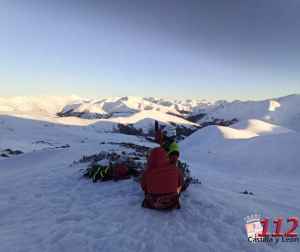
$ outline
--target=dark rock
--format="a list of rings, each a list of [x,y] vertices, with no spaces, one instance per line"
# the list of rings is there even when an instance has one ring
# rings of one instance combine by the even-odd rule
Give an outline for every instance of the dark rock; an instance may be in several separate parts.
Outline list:
[[[60,117],[78,117],[84,119],[107,119],[112,117],[114,115],[109,113],[108,114],[92,113],[88,111],[78,112],[74,112],[74,110],[72,109],[69,110],[64,112],[58,112],[56,115]]]
[[[6,149],[2,152],[4,152],[10,155],[13,155],[14,151],[10,149]]]
[[[201,128],[202,128],[213,125],[223,126],[227,127],[232,125],[238,122],[239,121],[235,118],[234,118],[230,120],[219,119],[215,119],[212,121],[204,122],[200,124]]]
[[[130,124],[127,125],[119,124],[117,125],[117,129],[115,129],[115,133],[116,132],[129,135],[143,136],[146,134],[144,134],[142,129],[138,129],[134,128],[134,126]]]
[[[254,195],[254,193],[252,192],[250,192],[246,190],[242,192],[241,193],[241,194],[250,195]]]
[[[14,151],[14,155],[18,155],[23,154],[23,152],[19,150],[15,150],[17,151]]]
[[[62,147],[62,149],[66,148],[70,148],[70,145],[69,144],[65,144],[65,145],[54,147],[57,149],[61,149]]]
[[[201,113],[199,114],[187,117],[185,119],[191,122],[196,123],[205,116],[207,115],[205,113]]]

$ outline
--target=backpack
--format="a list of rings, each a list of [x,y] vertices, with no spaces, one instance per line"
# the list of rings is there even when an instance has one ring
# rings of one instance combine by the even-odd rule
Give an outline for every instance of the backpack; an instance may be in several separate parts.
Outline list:
[[[84,176],[89,178],[92,179],[93,182],[95,182],[99,180],[103,181],[112,179],[111,172],[110,168],[106,166],[102,166],[97,164],[93,164],[92,166],[87,169],[84,175]]]
[[[98,164],[95,164],[88,168],[85,174],[86,177],[90,178],[94,182],[99,181],[97,180],[104,181],[113,180],[117,181],[118,180],[130,178],[127,166],[121,164],[114,166],[102,166]]]
[[[130,178],[129,170],[127,166],[123,164],[120,164],[116,165],[116,166],[112,168],[112,174],[113,180],[118,181],[116,180],[126,179]]]
[[[98,180],[103,181],[113,180],[116,181],[125,179],[129,179],[132,175],[136,177],[140,175],[140,172],[136,169],[132,168],[130,169],[124,164],[120,164],[107,166],[103,166],[96,163],[97,164],[92,164],[86,171],[84,174],[85,177],[92,179],[93,182],[97,182]]]

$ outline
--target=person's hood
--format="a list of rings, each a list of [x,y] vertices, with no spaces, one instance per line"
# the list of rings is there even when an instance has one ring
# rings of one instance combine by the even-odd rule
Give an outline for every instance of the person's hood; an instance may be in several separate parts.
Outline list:
[[[177,154],[179,157],[179,146],[175,141],[173,142],[169,145],[168,155],[169,153],[169,155],[172,154]]]
[[[168,156],[166,151],[162,148],[160,147],[158,147],[152,150],[148,159],[148,169],[158,169],[164,167],[169,164]]]

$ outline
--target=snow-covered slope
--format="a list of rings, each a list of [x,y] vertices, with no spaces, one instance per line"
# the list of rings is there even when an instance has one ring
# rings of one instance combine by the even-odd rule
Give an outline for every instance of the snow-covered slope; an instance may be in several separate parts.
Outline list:
[[[249,176],[264,176],[269,174],[271,178],[279,179],[281,175],[284,179],[300,180],[300,157],[298,151],[300,144],[300,134],[294,131],[257,120],[251,120],[246,122],[242,122],[236,125],[235,128],[218,126],[210,126],[196,132],[184,140],[181,144],[182,152],[185,159],[200,163],[207,163],[212,164],[216,167],[229,173],[243,174]]]
[[[88,142],[92,142],[96,141],[100,142],[106,139],[113,141],[145,142],[144,138],[136,138],[135,136],[131,136],[120,134],[114,134],[112,132],[116,124],[111,122],[106,122],[106,121],[98,123],[97,127],[77,125],[68,125],[33,119],[10,116],[0,115],[0,150],[7,149],[7,148],[20,150],[24,152],[29,152],[47,148],[58,148],[62,146],[68,145],[72,146]]]
[[[74,95],[71,96],[29,96],[21,97],[23,96],[9,97],[5,98],[0,96],[0,114],[7,114],[11,115],[13,114],[37,116],[54,115],[69,103],[79,99],[81,99]]]
[[[202,108],[212,104],[212,103],[204,99],[187,99],[183,100],[177,99],[164,99],[162,98],[158,99],[153,97],[148,97],[150,98],[142,98],[153,103],[161,105],[167,107],[171,108],[184,114],[188,114],[193,111],[194,108]]]
[[[67,97],[22,97],[0,98],[0,114],[16,115],[29,118],[48,120],[58,123],[84,125],[90,124],[94,123],[96,118],[109,119],[114,119],[111,121],[127,124],[132,123],[136,123],[137,119],[142,120],[141,115],[149,116],[154,119],[160,119],[162,114],[167,118],[170,114],[181,118],[199,114],[207,115],[197,121],[204,125],[214,122],[222,125],[224,120],[230,122],[233,118],[242,121],[252,119],[256,119],[260,120],[299,131],[300,129],[300,95],[292,95],[284,97],[271,99],[261,101],[237,101],[231,102],[223,101],[209,102],[205,100],[189,100],[163,99],[134,97],[130,96],[104,99],[81,99],[75,96]],[[183,124],[188,125],[188,121],[178,120],[173,117],[169,122],[181,121]],[[80,118],[91,119],[86,122],[75,118]],[[57,113],[64,117],[56,117]],[[153,117],[158,114],[158,118]]]
[[[258,136],[246,135],[251,131],[212,126],[198,131],[182,143],[182,155],[191,164],[192,174],[202,180],[202,185],[192,185],[181,196],[181,209],[170,212],[162,212],[141,208],[141,203],[144,195],[138,184],[132,180],[113,182],[93,183],[81,178],[80,170],[87,167],[82,164],[73,165],[73,161],[82,157],[102,151],[129,151],[109,142],[130,142],[142,145],[154,146],[134,136],[130,137],[120,134],[102,134],[82,128],[58,125],[53,126],[33,125],[32,121],[14,121],[27,119],[15,118],[5,124],[9,132],[11,126],[15,125],[16,143],[24,141],[32,142],[41,137],[51,142],[70,143],[70,148],[53,148],[55,145],[11,158],[0,159],[0,205],[0,231],[1,251],[54,251],[58,252],[69,251],[79,252],[86,251],[139,251],[143,252],[156,251],[173,251],[177,252],[188,251],[237,251],[290,252],[297,251],[299,244],[287,243],[280,243],[275,246],[267,244],[252,244],[248,242],[244,226],[244,217],[256,213],[274,218],[278,216],[300,216],[299,203],[299,173],[295,168],[299,163],[295,153],[299,144],[299,138],[296,133],[275,134]],[[204,146],[212,140],[220,145],[219,152],[208,153]],[[7,145],[14,136],[6,132],[0,142]],[[254,196],[239,194],[246,189],[253,192]],[[228,148],[229,157],[223,154],[224,148]],[[210,159],[207,155],[215,155]],[[293,148],[289,153],[288,148]]]
[[[88,120],[77,118],[56,118],[48,117],[46,121],[43,115],[41,120],[36,119],[37,115],[35,114],[34,118],[21,116],[0,115],[0,150],[8,148],[17,149],[25,152],[50,147],[58,147],[66,144],[79,143],[83,141],[91,141],[99,136],[111,133],[118,132],[118,125],[121,124],[125,125],[130,124],[136,129],[140,129],[146,134],[154,128],[154,120],[158,120],[162,126],[170,123],[175,123],[189,129],[193,129],[198,125],[196,125],[176,116],[169,115],[156,111],[143,111],[128,117],[120,117],[108,119]]]
[[[160,105],[144,98],[127,96],[125,97],[110,98],[98,100],[83,100],[72,103],[64,107],[60,114],[60,115],[65,116],[76,116],[80,114],[81,117],[90,118],[96,118],[118,116],[126,116],[131,115],[137,112],[144,111],[149,111],[149,110],[175,114],[180,115],[178,111],[172,107]]]
[[[270,99],[262,101],[238,101],[230,102],[220,101],[208,106],[201,107],[201,108],[195,106],[193,114],[202,113],[208,114],[202,118],[199,122],[201,123],[218,119],[231,120],[235,117],[238,121],[242,121],[250,119],[257,119],[261,120],[286,127],[295,130],[300,131],[300,95],[291,95],[283,97],[274,99]]]
[[[69,97],[22,97],[0,98],[0,115],[7,115],[27,119],[34,121],[44,121],[50,123],[74,126],[88,126],[88,128],[94,129],[98,132],[113,132],[117,130],[119,124],[126,125],[130,125],[136,129],[141,130],[146,134],[153,129],[155,120],[159,121],[162,125],[171,124],[188,129],[192,129],[199,125],[185,120],[175,108],[165,106],[149,101],[146,98],[132,97],[110,98],[101,100],[84,100],[74,95]],[[60,116],[56,116],[60,110]]]
[[[142,129],[146,132],[149,130],[153,129],[154,122],[155,120],[159,121],[160,124],[165,125],[172,123],[174,124],[183,126],[188,128],[192,128],[198,126],[197,124],[193,123],[190,122],[180,117],[164,113],[160,111],[142,111],[137,113],[136,113],[131,116],[127,117],[123,117],[113,118],[110,120],[113,122],[117,122],[123,124],[130,124],[134,125],[134,127],[138,129]]]
[[[250,119],[234,124],[232,127],[236,129],[240,129],[254,133],[258,135],[275,134],[290,133],[293,131],[292,130],[276,125],[259,120],[255,119]]]
[[[291,105],[296,103],[287,96],[287,100],[268,103],[273,119],[277,113],[278,126],[269,122],[260,114],[261,106],[254,105],[252,113],[250,107],[245,120],[230,127],[211,126],[200,129],[180,143],[181,151],[181,158],[189,163],[192,175],[203,181],[201,185],[191,185],[186,192],[181,193],[181,209],[170,212],[161,212],[140,208],[144,195],[137,182],[130,180],[115,182],[92,183],[81,178],[81,169],[86,169],[86,164],[73,163],[84,155],[90,155],[103,151],[114,152],[134,151],[116,144],[125,142],[151,147],[157,146],[142,137],[131,136],[110,132],[118,123],[135,125],[135,127],[145,129],[157,119],[164,123],[173,122],[191,127],[195,126],[179,117],[155,110],[142,110],[129,114],[108,119],[88,120],[75,117],[56,117],[53,109],[47,110],[29,109],[25,112],[16,108],[14,102],[9,106],[14,108],[10,112],[6,102],[2,102],[2,111],[0,117],[0,151],[9,148],[13,150],[19,149],[26,153],[8,157],[0,157],[0,245],[0,251],[28,251],[32,252],[49,251],[79,251],[139,251],[143,252],[156,251],[205,251],[227,252],[238,251],[291,252],[299,250],[299,243],[252,244],[247,241],[244,217],[256,213],[269,218],[296,216],[300,217],[300,169],[299,147],[300,143],[300,134],[281,125],[289,124],[294,125],[292,119],[297,109]],[[254,195],[240,194],[245,190],[252,191]],[[283,117],[283,111],[279,112],[284,106],[287,117]]]

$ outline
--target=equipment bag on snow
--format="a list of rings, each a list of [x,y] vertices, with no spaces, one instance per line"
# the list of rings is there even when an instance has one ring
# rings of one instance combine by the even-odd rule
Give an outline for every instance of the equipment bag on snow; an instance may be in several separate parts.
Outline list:
[[[130,175],[129,170],[127,166],[123,164],[118,164],[118,165],[112,168],[112,174],[113,180],[117,180],[128,179],[130,178]]]
[[[106,166],[102,166],[98,164],[95,164],[88,168],[87,169],[84,175],[84,176],[89,178],[92,179],[93,182],[95,182],[99,180],[104,181],[113,179],[112,178],[112,172],[110,168],[111,167]]]
[[[125,165],[124,164],[120,164],[109,166],[102,166],[98,164],[94,164],[90,166],[92,167],[87,168],[87,169],[84,175],[86,177],[92,179],[93,182],[100,181],[104,181],[113,180],[117,181],[119,180],[128,179],[132,176],[137,176],[140,174],[137,170],[132,168],[130,169]]]

